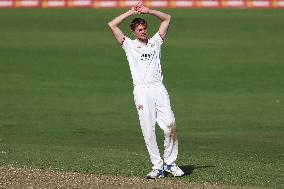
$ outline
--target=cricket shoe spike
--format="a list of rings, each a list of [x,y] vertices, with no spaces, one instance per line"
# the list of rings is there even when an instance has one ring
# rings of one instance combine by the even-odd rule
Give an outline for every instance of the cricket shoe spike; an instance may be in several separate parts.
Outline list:
[[[164,171],[165,171],[172,174],[173,176],[177,177],[181,177],[185,174],[184,173],[175,163],[170,164],[172,165],[164,165]]]
[[[158,169],[154,169],[149,173],[148,172],[147,177],[148,179],[152,179],[163,178],[164,177],[163,170]]]

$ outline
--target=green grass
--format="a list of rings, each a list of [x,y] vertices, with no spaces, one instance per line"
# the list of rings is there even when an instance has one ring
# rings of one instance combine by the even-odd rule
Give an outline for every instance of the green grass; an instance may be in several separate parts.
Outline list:
[[[0,165],[28,166],[102,174],[136,176],[144,177],[151,167],[138,122],[138,117],[134,106],[130,73],[124,53],[113,37],[106,23],[123,10],[67,9],[54,10],[46,9],[19,9],[15,10],[0,10]],[[182,179],[189,181],[220,183],[261,187],[284,188],[283,174],[284,124],[284,37],[284,12],[280,10],[198,10],[167,10],[173,17],[167,40],[163,48],[163,69],[165,78],[164,82],[168,89],[177,121],[180,150],[178,163],[190,174]],[[158,20],[145,15],[149,20],[150,34],[154,33],[158,25]],[[122,26],[128,36],[128,20]],[[162,146],[162,133],[158,131],[160,145]]]

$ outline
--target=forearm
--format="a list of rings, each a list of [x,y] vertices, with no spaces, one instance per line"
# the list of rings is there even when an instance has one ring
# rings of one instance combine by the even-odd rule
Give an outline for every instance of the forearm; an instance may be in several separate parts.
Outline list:
[[[170,23],[171,17],[170,15],[156,10],[149,9],[148,13],[152,15],[153,15],[159,19],[160,19],[161,23],[158,32],[159,30],[159,32],[163,39],[164,39],[167,33],[168,28]]]
[[[150,14],[155,16],[163,22],[163,21],[168,22],[170,22],[171,16],[170,15],[156,10],[150,9],[149,10],[149,14]]]
[[[119,43],[122,44],[124,39],[124,35],[120,28],[119,27],[120,24],[127,18],[132,15],[136,13],[136,12],[133,8],[128,11],[118,16],[112,20],[113,21],[108,22],[108,26],[109,26],[112,32]]]
[[[127,18],[133,14],[133,11],[132,10],[128,10],[128,11],[118,16],[109,22],[108,24],[110,28],[117,27]]]

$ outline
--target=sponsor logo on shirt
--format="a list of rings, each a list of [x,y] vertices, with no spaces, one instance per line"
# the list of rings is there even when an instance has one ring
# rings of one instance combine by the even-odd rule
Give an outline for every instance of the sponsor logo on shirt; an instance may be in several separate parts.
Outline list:
[[[155,54],[155,51],[151,52],[153,53],[148,53],[142,54],[140,58],[141,58],[142,61],[148,61],[154,58]]]

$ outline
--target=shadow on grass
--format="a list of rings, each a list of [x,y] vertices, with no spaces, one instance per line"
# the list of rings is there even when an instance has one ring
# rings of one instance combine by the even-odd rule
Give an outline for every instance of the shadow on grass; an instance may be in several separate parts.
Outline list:
[[[192,174],[195,169],[203,169],[216,167],[213,165],[181,165],[183,166],[178,166],[184,171],[185,175],[183,176],[188,176]]]

